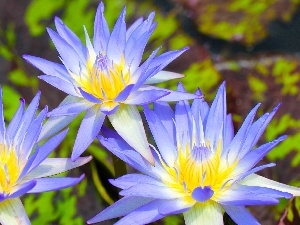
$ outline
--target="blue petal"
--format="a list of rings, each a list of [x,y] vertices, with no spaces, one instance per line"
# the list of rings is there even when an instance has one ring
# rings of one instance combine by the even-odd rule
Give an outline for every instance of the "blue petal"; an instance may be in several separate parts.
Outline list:
[[[50,36],[57,50],[62,58],[62,60],[67,68],[68,69],[72,72],[78,75],[81,70],[80,66],[81,64],[85,64],[87,62],[81,62],[81,60],[80,58],[74,49],[62,38],[55,32],[52,29],[48,28],[47,29],[48,33]]]
[[[126,104],[137,105],[141,105],[148,104],[157,100],[158,100],[167,95],[169,95],[170,92],[162,90],[145,90],[143,91],[136,91],[132,93],[126,101],[123,102]]]
[[[16,133],[18,129],[21,122],[22,122],[22,118],[24,113],[25,101],[24,99],[20,99],[20,103],[19,107],[11,121],[8,126],[6,132],[6,140],[10,141],[11,142],[13,140]]]
[[[55,134],[66,127],[67,127],[68,124],[76,118],[78,114],[74,114],[76,115],[59,116],[55,117],[50,117],[45,124],[44,124],[38,140],[38,142],[39,142],[48,138]],[[59,106],[72,103],[79,101],[80,101],[80,98],[79,98],[72,96],[69,95],[61,102]]]
[[[58,107],[48,113],[47,117],[56,116],[61,116],[78,114],[84,111],[89,109],[95,105],[96,104],[86,101],[88,100],[82,99],[81,100],[74,102],[58,106]]]
[[[97,9],[94,25],[94,33],[93,42],[96,53],[97,54],[101,53],[102,54],[106,52],[107,50],[107,45],[110,35],[109,29],[103,13],[104,11],[104,5],[101,1]]]
[[[192,193],[192,195],[193,199],[194,199],[199,202],[203,202],[207,201],[213,196],[214,192],[211,188],[210,186],[205,186],[204,188],[200,187],[195,188]]]
[[[119,188],[123,189],[127,189],[137,184],[141,184],[139,183],[146,184],[150,184],[160,186],[164,186],[164,185],[161,181],[146,175],[142,174],[127,174],[114,180],[112,179],[111,178],[110,183]]]
[[[63,79],[53,76],[45,75],[41,75],[37,77],[46,82],[54,87],[55,87],[60,90],[68,94],[75,96],[80,96],[77,92],[74,86],[71,82],[63,80]]]
[[[243,224],[247,223],[247,225],[260,225],[260,224],[249,212],[245,207],[239,206],[226,205],[222,205],[227,214],[229,215],[236,224]]]
[[[21,122],[16,135],[15,140],[19,139],[24,137],[26,132],[27,132],[28,128],[31,124],[35,115],[39,104],[40,96],[40,94],[42,93],[38,92],[31,102],[27,108],[25,113],[24,114]],[[42,121],[41,122],[42,124]]]
[[[94,140],[99,133],[105,118],[105,114],[101,113],[98,106],[95,106],[88,110],[87,111],[83,119],[79,129],[77,135],[74,145],[71,158],[74,161],[79,157]]]
[[[293,196],[292,195],[286,192],[282,192],[277,190],[256,186],[248,186],[235,184],[234,186],[227,190],[221,195],[217,201],[221,204],[228,205],[240,206],[251,205],[271,204],[275,204],[279,203],[278,198],[290,198]]]
[[[160,214],[167,216],[167,215],[176,214],[180,214],[188,210],[192,207],[194,203],[188,202],[183,199],[171,199],[173,200],[168,200],[163,203],[159,205],[158,210]]]
[[[114,62],[114,63],[119,64],[123,56],[124,48],[125,50],[126,34],[126,27],[125,20],[126,8],[124,7],[115,25],[110,37],[107,48],[107,54],[108,58]]]
[[[79,88],[79,90],[83,97],[87,100],[93,103],[101,103],[102,101],[98,98],[88,93],[83,90],[81,89],[83,88]]]
[[[17,148],[19,153],[22,157],[24,159],[28,159],[28,158],[36,143],[42,127],[42,124],[46,116],[47,111],[47,107],[43,110],[42,110],[35,120],[31,123],[26,133],[22,138],[22,141],[19,142],[20,145],[17,145]]]
[[[234,173],[244,173],[248,171],[254,167],[261,159],[279,143],[284,140],[287,136],[283,136],[279,138],[263,145],[257,148],[248,153],[246,156],[241,159],[235,169]]]
[[[68,42],[76,52],[80,58],[82,62],[87,61],[86,56],[86,48],[82,43],[79,38],[75,35],[73,31],[72,31],[64,24],[60,18],[56,17],[55,18],[55,23],[58,34],[65,40]]]
[[[257,110],[260,105],[261,104],[257,104],[250,112],[247,116],[242,125],[235,136],[232,141],[227,148],[223,150],[222,157],[225,156],[226,156],[229,163],[230,164],[235,161],[240,150],[246,138],[247,133],[248,133],[252,123]]]
[[[246,139],[243,143],[243,146],[238,154],[239,158],[241,158],[246,154],[254,147],[269,123],[278,109],[280,105],[280,104],[276,106],[271,113],[266,113],[255,122],[253,124],[249,130],[249,132]]]
[[[67,129],[63,131],[56,135],[51,138],[40,147],[36,149],[37,153],[34,154],[38,154],[34,157],[33,163],[32,161],[30,168],[28,168],[27,173],[31,171],[39,165],[61,142],[67,134],[68,130]],[[23,175],[25,175],[24,173]]]
[[[171,139],[172,137],[173,143],[176,143],[176,133],[174,123],[175,116],[174,112],[168,103],[162,102],[154,102],[154,111],[156,115],[159,119],[166,129],[169,135]]]
[[[20,196],[24,194],[29,192],[36,184],[37,183],[36,180],[32,180],[27,182],[26,182],[20,185],[18,185],[12,189],[11,194],[9,194],[8,198],[15,198]]]
[[[139,197],[135,197],[129,196],[131,197],[124,197],[105,209],[94,217],[87,221],[87,224],[89,224],[101,222],[110,219],[119,217],[124,216],[138,208],[152,201],[154,199],[148,198]]]
[[[127,189],[125,189],[119,192],[120,195],[125,196],[136,196],[152,198],[159,199],[169,199],[180,198],[186,196],[186,194],[185,193],[181,193],[173,189],[166,185],[165,186],[142,183],[139,183]]]
[[[4,117],[3,110],[2,95],[2,89],[0,85],[0,102],[1,100],[0,105],[0,142],[3,143],[4,143],[4,139],[6,134],[5,135],[6,131]]]
[[[148,224],[158,220],[164,217],[164,215],[161,215],[158,211],[158,207],[166,200],[154,200],[136,209],[132,212],[118,221],[115,225],[134,224]]]
[[[173,167],[177,157],[177,148],[173,139],[171,138],[166,129],[154,112],[150,110],[148,106],[145,106],[144,109],[145,116],[147,120],[150,129],[156,144],[159,150],[162,157],[169,167]]]
[[[118,95],[114,100],[114,101],[118,102],[122,102],[126,100],[132,91],[132,88],[135,86],[132,84],[130,84],[126,86]]]
[[[159,83],[170,80],[175,79],[183,78],[185,76],[182,74],[176,73],[174,72],[164,71],[160,71],[145,81],[144,84],[152,84]]]
[[[211,149],[215,149],[218,147],[216,147],[219,141],[220,136],[223,137],[224,135],[224,129],[226,118],[226,97],[225,86],[225,82],[223,82],[223,83],[219,88],[215,98],[211,106],[208,116],[206,126],[204,131],[205,133],[205,138],[210,144]]]
[[[37,57],[28,55],[23,55],[23,58],[31,64],[42,71],[44,74],[54,76],[59,78],[67,82],[69,81],[70,77],[70,76],[64,65],[63,65],[46,60],[42,58]]]
[[[77,184],[84,178],[84,175],[82,175],[78,178],[63,177],[55,178],[40,178],[36,179],[36,185],[27,193],[38,193],[52,191],[58,190],[76,185]]]

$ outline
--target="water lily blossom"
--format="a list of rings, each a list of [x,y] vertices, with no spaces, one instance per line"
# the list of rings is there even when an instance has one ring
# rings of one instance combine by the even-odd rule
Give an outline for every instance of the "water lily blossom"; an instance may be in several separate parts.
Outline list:
[[[193,224],[218,225],[223,224],[223,215],[224,211],[238,224],[250,225],[259,223],[244,206],[254,205],[277,204],[279,198],[289,198],[300,195],[300,189],[277,182],[260,176],[254,173],[275,164],[255,165],[276,145],[285,139],[285,135],[273,141],[256,147],[257,142],[278,108],[277,106],[272,112],[265,114],[254,122],[254,117],[259,106],[255,106],[248,115],[235,136],[231,115],[226,113],[226,103],[225,84],[222,83],[210,108],[203,99],[195,99],[191,105],[186,101],[181,101],[176,104],[175,113],[167,103],[154,103],[154,109],[144,108],[145,115],[156,145],[152,147],[154,153],[155,165],[151,165],[143,159],[114,131],[108,129],[102,130],[105,137],[99,136],[100,142],[109,150],[131,166],[141,172],[125,175],[116,179],[110,180],[112,184],[121,189],[120,193],[123,197],[118,201],[104,210],[88,221],[88,224],[99,222],[113,218],[122,217],[116,224],[147,224],[172,214],[183,214],[185,223],[189,225]]]
[[[188,99],[193,99],[198,96],[191,94],[159,88],[151,85],[160,82],[183,77],[181,74],[164,71],[161,70],[188,48],[167,52],[157,56],[158,48],[142,63],[142,56],[147,42],[154,30],[156,25],[153,21],[154,13],[150,14],[147,20],[137,19],[127,30],[125,20],[125,7],[122,11],[111,33],[104,17],[104,4],[100,3],[96,14],[94,26],[94,34],[92,42],[85,29],[86,45],[83,45],[79,39],[59,18],[55,18],[56,32],[49,28],[48,32],[59,53],[63,65],[48,61],[44,59],[27,55],[23,56],[27,61],[42,71],[46,74],[38,77],[69,95],[60,106],[49,113],[51,125],[51,129],[41,133],[44,139],[44,133],[51,134],[64,127],[76,117],[80,112],[86,112],[76,138],[71,159],[76,160],[91,143],[99,132],[106,115],[116,131],[135,149],[146,159],[150,162],[154,162],[146,137],[141,117],[136,106],[158,101],[172,101]]]
[[[48,177],[50,176],[64,172],[82,165],[91,160],[91,157],[81,157],[75,162],[67,158],[46,158],[60,143],[66,134],[67,130],[62,131],[40,145],[37,142],[40,132],[42,128],[42,124],[47,114],[47,106],[35,117],[40,97],[40,93],[37,94],[29,105],[25,110],[25,101],[21,98],[20,105],[13,118],[6,128],[3,115],[2,94],[0,89],[0,224],[5,225],[29,225],[30,222],[19,197],[26,193],[38,193],[57,190],[75,185],[83,179],[84,175],[77,178],[65,177]]]

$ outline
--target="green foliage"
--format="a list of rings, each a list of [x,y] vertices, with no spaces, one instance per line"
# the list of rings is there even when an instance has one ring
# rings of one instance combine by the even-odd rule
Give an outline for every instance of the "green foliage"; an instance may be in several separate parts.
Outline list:
[[[61,9],[64,4],[65,0],[57,0],[53,1],[45,0],[32,0],[27,9],[25,15],[25,21],[32,36],[37,36],[41,35],[46,31],[45,28],[45,24],[43,24],[43,22],[48,21],[52,18],[54,13],[60,9]]]
[[[296,10],[299,3],[299,1],[284,2],[280,0],[268,0],[264,1],[248,0],[231,0],[229,1],[212,1],[202,2],[192,9],[197,16],[198,29],[202,32],[209,35],[230,41],[237,41],[249,46],[253,45],[267,36],[268,32],[268,26],[273,20],[280,19],[285,21],[289,21]],[[286,4],[284,10],[282,10],[282,4]]]
[[[11,120],[19,105],[20,94],[11,87],[7,85],[2,85],[3,97],[2,101],[3,101],[4,112],[4,116],[6,120],[11,121]]]

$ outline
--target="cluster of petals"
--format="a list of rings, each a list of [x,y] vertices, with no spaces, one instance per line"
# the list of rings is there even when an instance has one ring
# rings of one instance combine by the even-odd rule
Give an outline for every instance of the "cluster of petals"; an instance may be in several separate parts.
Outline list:
[[[115,130],[135,149],[146,159],[153,164],[154,160],[148,145],[141,117],[135,105],[142,105],[157,101],[174,101],[188,99],[194,99],[197,95],[179,92],[156,87],[151,85],[160,82],[183,77],[183,75],[161,70],[188,48],[163,53],[157,57],[159,48],[152,52],[148,58],[142,63],[142,56],[148,40],[155,28],[157,23],[153,23],[154,13],[150,14],[146,21],[141,18],[135,21],[130,27],[126,28],[125,17],[125,7],[121,12],[111,33],[104,17],[104,4],[100,3],[96,14],[94,26],[94,34],[92,42],[85,28],[86,44],[82,44],[80,40],[59,18],[55,18],[56,32],[48,27],[48,32],[54,44],[60,55],[61,65],[35,56],[24,55],[25,59],[45,74],[38,77],[69,95],[56,109],[47,114],[51,117],[49,121],[49,130],[43,130],[41,138],[45,138],[63,128],[82,112],[86,112],[78,132],[74,145],[71,158],[75,161],[91,143],[99,133],[105,118],[107,116]]]
[[[0,89],[0,223],[4,225],[28,225],[30,222],[19,197],[26,193],[38,193],[58,190],[75,185],[83,179],[84,175],[77,178],[67,177],[50,177],[50,176],[67,171],[82,165],[91,160],[91,157],[80,157],[75,163],[68,158],[47,158],[50,153],[59,145],[67,133],[67,129],[62,131],[42,143],[44,144],[39,144],[38,140],[47,112],[47,107],[42,110],[37,114],[38,105],[39,103],[40,93],[37,94],[26,109],[24,99],[20,99],[20,105],[10,123],[6,127],[4,119],[2,100],[2,93]]]
[[[273,163],[256,166],[259,161],[275,146],[286,138],[284,136],[256,148],[257,142],[277,110],[279,105],[271,112],[263,115],[254,122],[254,118],[259,104],[252,109],[235,135],[231,115],[226,113],[226,105],[225,82],[220,87],[210,108],[203,99],[195,99],[191,105],[185,100],[178,102],[175,106],[175,111],[166,103],[155,103],[152,111],[148,106],[144,106],[144,113],[157,147],[151,145],[156,165],[152,165],[144,159],[114,131],[107,128],[103,129],[103,136],[99,136],[99,140],[107,149],[141,173],[128,174],[109,181],[115,186],[121,189],[120,194],[122,198],[87,222],[90,224],[118,217],[123,217],[115,224],[148,224],[169,215],[183,213],[186,224],[199,224],[212,225],[223,224],[223,215],[224,211],[238,224],[250,225],[259,223],[249,212],[245,207],[251,205],[260,205],[277,204],[280,198],[289,198],[300,195],[300,189],[271,180],[256,174],[260,170],[274,165]],[[179,84],[179,90],[184,91],[183,87]],[[199,90],[197,94],[201,94]]]

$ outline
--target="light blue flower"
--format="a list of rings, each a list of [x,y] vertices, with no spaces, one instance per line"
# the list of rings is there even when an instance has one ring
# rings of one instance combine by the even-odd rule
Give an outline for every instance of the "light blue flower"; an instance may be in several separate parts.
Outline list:
[[[154,162],[146,137],[141,117],[136,106],[158,101],[174,101],[198,97],[192,94],[177,92],[151,86],[152,84],[183,77],[183,75],[161,70],[188,48],[172,51],[156,56],[159,49],[155,50],[146,61],[141,64],[142,57],[146,44],[156,25],[153,21],[154,13],[151,13],[147,19],[140,18],[127,29],[125,22],[125,7],[122,11],[111,33],[103,14],[104,10],[104,4],[100,3],[95,17],[93,43],[92,43],[85,29],[86,41],[86,46],[82,44],[78,37],[56,17],[55,22],[57,33],[49,28],[48,32],[59,53],[63,65],[48,61],[37,57],[25,55],[26,60],[46,74],[38,77],[69,95],[59,107],[50,112],[51,131],[44,131],[49,135],[64,127],[80,113],[85,111],[86,113],[78,132],[72,155],[73,160],[80,156],[85,149],[89,146],[101,129],[104,120],[107,116],[116,131],[134,148],[150,162]]]
[[[46,141],[43,145],[39,145],[37,141],[42,128],[42,124],[47,114],[47,106],[35,117],[40,97],[40,93],[38,93],[25,111],[25,101],[21,98],[20,105],[13,118],[6,128],[3,115],[2,92],[0,89],[0,223],[3,225],[25,225],[30,224],[30,222],[19,197],[26,193],[38,193],[57,190],[75,185],[83,179],[84,175],[78,178],[62,177],[48,177],[50,176],[64,172],[82,165],[91,160],[91,157],[83,157],[74,162],[67,158],[46,158],[60,143],[66,135],[67,130],[62,131]]]
[[[274,165],[273,163],[254,167],[271,149],[285,138],[284,136],[255,148],[257,142],[276,111],[278,106],[270,113],[265,114],[253,123],[253,120],[259,105],[257,105],[250,113],[235,136],[231,116],[226,114],[226,105],[225,84],[222,84],[210,108],[203,99],[195,99],[190,107],[187,101],[179,101],[175,107],[175,113],[167,103],[154,103],[154,111],[145,106],[144,112],[157,147],[152,147],[155,157],[155,166],[151,165],[140,157],[120,136],[113,131],[107,129],[103,130],[105,137],[99,136],[100,141],[108,150],[142,173],[127,174],[110,182],[121,190],[120,195],[125,196],[87,222],[90,224],[118,217],[124,217],[115,224],[147,224],[169,215],[183,213],[186,224],[192,224],[219,225],[223,224],[223,214],[224,210],[237,224],[251,225],[260,223],[246,210],[245,206],[254,205],[277,204],[279,198],[289,198],[300,195],[300,189],[276,182],[255,174],[258,171]],[[184,89],[180,85],[179,90]]]

